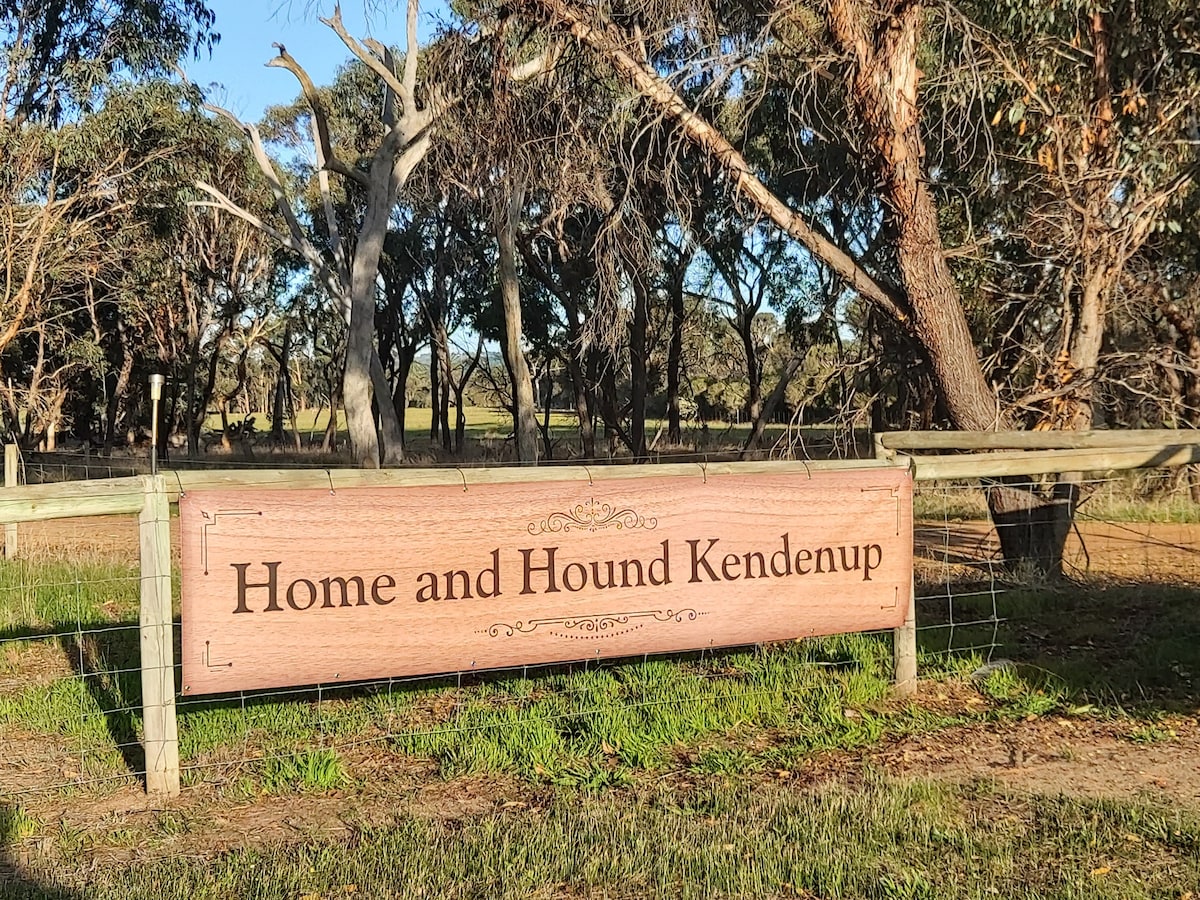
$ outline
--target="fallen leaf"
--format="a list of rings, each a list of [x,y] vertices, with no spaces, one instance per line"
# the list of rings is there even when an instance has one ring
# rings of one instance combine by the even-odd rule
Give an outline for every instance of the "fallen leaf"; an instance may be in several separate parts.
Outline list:
[[[1110,866],[1102,866],[1092,870],[1090,874],[1093,876],[1102,876],[1107,874],[1112,871]]]

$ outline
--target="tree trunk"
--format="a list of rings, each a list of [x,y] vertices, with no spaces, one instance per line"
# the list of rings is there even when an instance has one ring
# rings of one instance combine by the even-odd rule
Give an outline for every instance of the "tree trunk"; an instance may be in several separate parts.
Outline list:
[[[630,369],[631,373],[630,396],[630,432],[631,448],[636,461],[645,461],[648,455],[645,432],[647,381],[646,337],[649,315],[649,291],[641,274],[637,272],[631,272],[634,297],[634,313],[630,328]]]
[[[130,382],[134,360],[128,341],[127,329],[123,321],[118,323],[119,346],[122,354],[122,361],[114,387],[109,396],[106,412],[106,417],[103,450],[106,455],[110,454],[116,442],[116,428],[121,408],[124,404]]]
[[[803,362],[803,355],[793,355],[788,361],[768,399],[752,422],[751,432],[739,456],[740,459],[746,459],[759,449],[766,426],[771,421],[786,395],[786,390]]]
[[[378,468],[381,462],[380,444],[373,407],[374,364],[379,366],[378,375],[383,376],[374,345],[378,269],[392,205],[391,167],[377,164],[372,166],[364,216],[358,235],[351,272],[350,311],[347,329],[346,363],[343,375],[342,394],[354,463],[361,468]],[[395,419],[394,411],[386,400],[391,395],[389,391],[382,395],[383,402],[378,405],[381,419]]]
[[[547,364],[546,379],[546,387],[543,397],[543,408],[544,414],[541,428],[543,440],[544,456],[548,460],[553,458],[553,447],[551,437],[551,423],[553,392],[553,382],[551,373]]]
[[[289,381],[288,377],[290,357],[291,329],[291,323],[286,321],[282,337],[278,363],[278,371],[273,395],[272,410],[272,426],[270,440],[276,446],[282,447],[284,440],[284,421],[288,407]]]
[[[571,382],[580,438],[581,454],[585,460],[595,459],[595,434],[588,388],[582,366],[576,353],[571,349],[566,356],[566,364]]]
[[[430,422],[429,437],[431,444],[436,444],[440,438],[440,418],[438,414],[438,400],[440,396],[441,371],[436,358],[436,354],[431,349],[429,370],[430,386],[429,398]]]
[[[443,328],[436,343],[436,364],[441,372],[441,388],[435,413],[441,431],[443,450],[450,454],[453,450],[453,433],[450,426],[449,413],[451,394],[452,390],[455,386],[452,377],[449,339]]]
[[[387,381],[382,362],[372,347],[371,360],[371,373],[379,423],[382,461],[384,466],[398,466],[404,462],[404,450],[403,429],[393,403],[391,388]]]
[[[622,427],[616,387],[616,359],[611,357],[603,363],[604,367],[599,378],[600,385],[599,410],[605,426],[606,450],[610,459],[617,455],[618,443],[623,442],[632,449],[632,441]]]
[[[680,403],[680,389],[683,349],[683,329],[685,313],[683,277],[674,278],[671,287],[671,323],[667,367],[668,442],[677,446],[682,444],[682,427]]]
[[[512,374],[514,431],[518,460],[525,465],[536,465],[538,457],[538,430],[531,377],[522,346],[522,317],[516,257],[516,234],[524,204],[524,190],[514,187],[503,209],[498,216],[499,278],[505,328],[503,349],[507,365]]]
[[[753,336],[753,313],[746,311],[739,315],[736,321],[737,330],[742,343],[746,366],[748,389],[746,408],[747,422],[754,423],[758,421],[762,412],[761,385],[761,375],[758,355]]]
[[[333,381],[330,385],[330,399],[329,403],[330,415],[322,438],[321,453],[335,453],[337,449],[338,415],[339,403],[339,382]]]
[[[895,234],[898,266],[912,315],[912,330],[927,356],[935,385],[954,426],[962,430],[983,431],[1012,426],[983,376],[956,283],[947,263],[938,226],[938,212],[922,170],[925,148],[919,131],[917,50],[925,11],[921,2],[905,2],[891,8],[882,25],[873,25],[865,6],[850,0],[829,0],[827,22],[839,48],[855,60],[850,93],[871,144],[881,180],[888,222]],[[1038,574],[1054,578],[1061,574],[1062,552],[1078,490],[1068,481],[1047,500],[1029,486],[1028,479],[1003,479],[988,490],[988,503],[1006,561],[1012,566],[1028,565]]]
[[[402,439],[402,447],[407,447],[406,428],[407,394],[407,381],[410,374],[415,353],[409,350],[408,345],[401,345],[398,349],[400,356],[396,381],[392,390],[392,405],[396,412],[397,421]]]

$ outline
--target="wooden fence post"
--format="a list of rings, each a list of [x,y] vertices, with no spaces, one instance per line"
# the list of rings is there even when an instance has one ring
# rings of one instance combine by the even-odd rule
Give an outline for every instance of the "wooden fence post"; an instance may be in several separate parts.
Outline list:
[[[894,630],[893,642],[894,664],[894,695],[901,698],[910,697],[915,694],[917,686],[917,651],[915,609],[915,574],[910,586],[909,600],[903,625]],[[895,458],[895,451],[885,447],[882,433],[873,433],[873,448],[876,459],[882,462]]]
[[[178,796],[180,787],[173,648],[173,622],[171,568],[170,506],[163,475],[144,477],[144,503],[139,517],[141,580],[140,611],[141,675],[147,793],[169,797]]]
[[[16,487],[18,483],[18,448],[16,444],[6,444],[4,456],[4,487]],[[17,524],[9,523],[4,525],[5,531],[5,537],[4,554],[6,559],[12,559],[16,557],[18,550],[18,533]]]
[[[915,608],[915,577],[910,590],[908,605],[904,625],[894,630],[894,695],[902,698],[914,696],[917,686],[917,650]]]

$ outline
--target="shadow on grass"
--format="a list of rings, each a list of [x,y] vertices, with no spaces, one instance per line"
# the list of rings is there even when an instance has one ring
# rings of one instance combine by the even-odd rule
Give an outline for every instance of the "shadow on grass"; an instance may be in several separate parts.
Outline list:
[[[25,837],[23,826],[26,821],[19,807],[0,802],[0,896],[8,900],[82,900],[81,895],[71,890],[41,882],[29,873],[27,863],[23,860],[17,846]]]
[[[953,601],[953,621],[980,623],[950,627],[951,606],[944,597],[919,600],[917,614],[922,649],[929,653],[995,643],[994,656],[1010,659],[1066,693],[1073,701],[1111,704],[1142,713],[1194,713],[1200,701],[1200,592],[1200,586],[1153,583],[1123,583],[1082,581],[1060,585],[1000,588],[993,597],[987,584],[954,586],[959,594]],[[988,622],[994,611],[1002,621],[997,624]]]
[[[144,778],[146,769],[144,748],[137,735],[137,722],[140,718],[141,697],[140,674],[140,633],[135,622],[101,632],[66,634],[60,638],[63,651],[104,717],[105,727],[128,769]]]

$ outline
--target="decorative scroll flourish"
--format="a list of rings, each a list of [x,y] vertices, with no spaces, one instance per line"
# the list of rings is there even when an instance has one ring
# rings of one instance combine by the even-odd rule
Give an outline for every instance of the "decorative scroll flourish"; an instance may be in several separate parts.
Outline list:
[[[693,621],[705,614],[689,608],[678,610],[654,610],[585,616],[519,620],[514,623],[495,623],[485,630],[490,637],[511,637],[517,634],[530,634],[542,627],[553,626],[559,629],[601,634],[629,624],[630,620],[649,619],[662,623]]]
[[[528,523],[528,532],[533,535],[566,532],[582,529],[593,532],[610,528],[617,530],[645,529],[652,530],[658,525],[655,517],[644,517],[631,508],[620,508],[591,498],[565,511],[552,513],[540,521]]]

